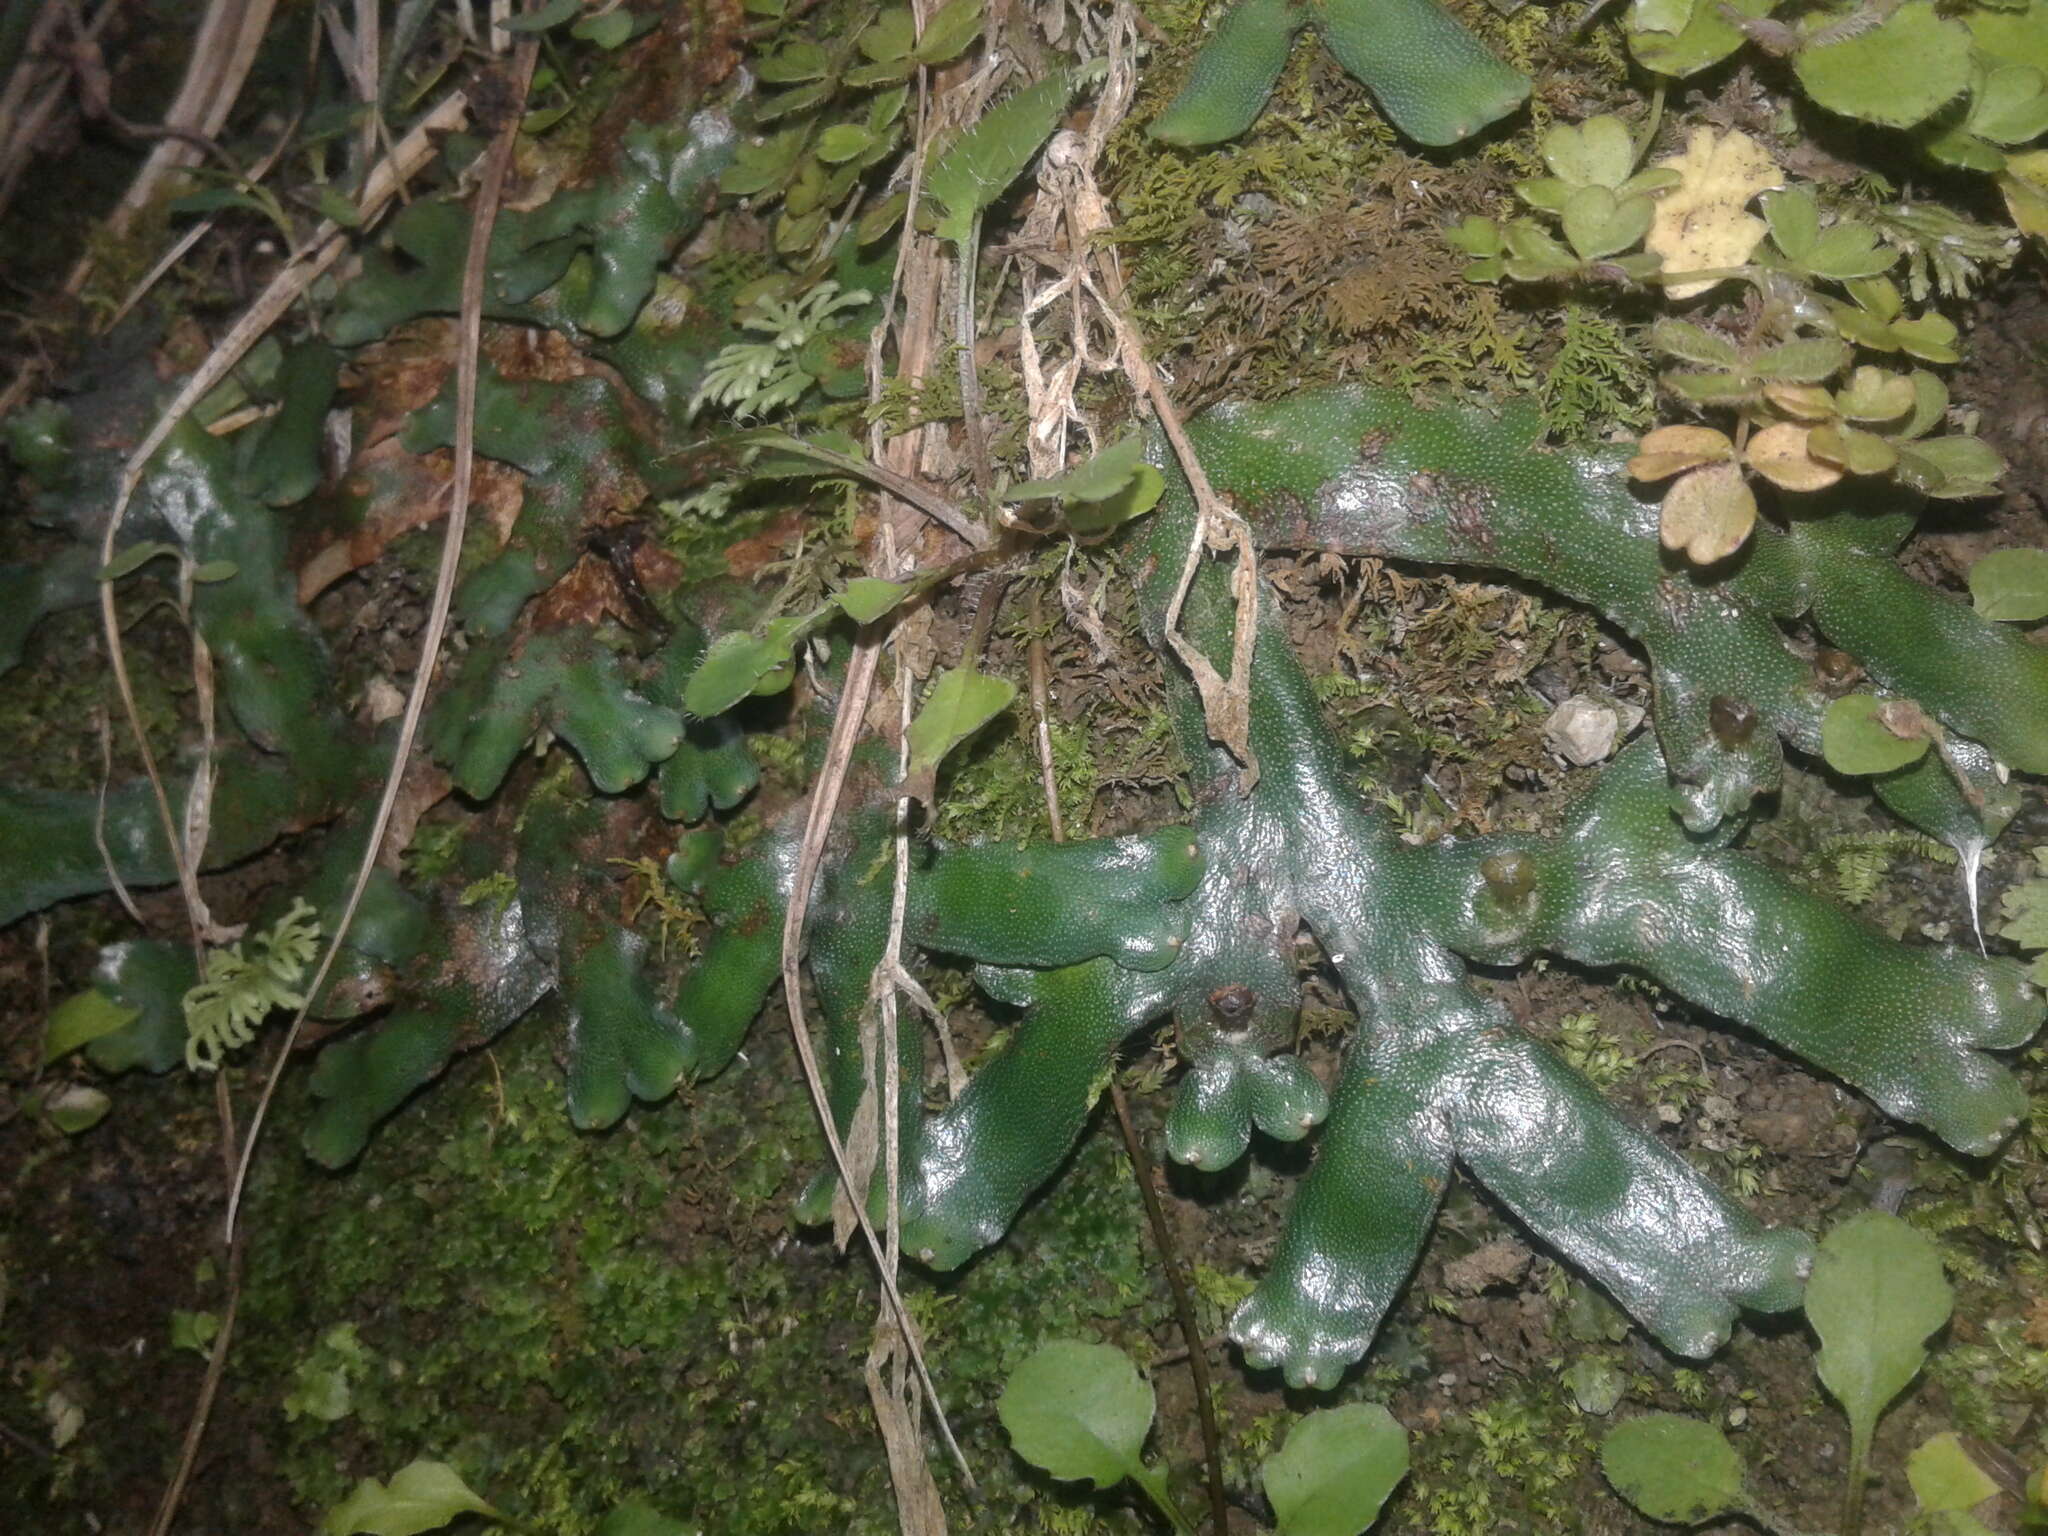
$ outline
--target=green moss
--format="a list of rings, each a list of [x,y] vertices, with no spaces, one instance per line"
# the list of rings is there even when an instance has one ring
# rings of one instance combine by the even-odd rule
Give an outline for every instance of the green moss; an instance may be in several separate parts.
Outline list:
[[[1449,1415],[1432,1434],[1417,1438],[1411,1483],[1399,1497],[1390,1522],[1389,1533],[1426,1532],[1431,1536],[1490,1536],[1499,1531],[1567,1531],[1581,1528],[1582,1481],[1589,1476],[1591,1441],[1584,1421],[1559,1383],[1531,1379],[1511,1385],[1487,1407]]]
[[[894,1532],[896,1521],[858,1373],[877,1299],[866,1265],[839,1259],[822,1242],[786,1239],[788,1206],[822,1154],[785,1034],[768,1035],[714,1088],[632,1116],[610,1134],[578,1134],[562,1113],[547,1031],[517,1031],[492,1052],[458,1063],[431,1102],[399,1113],[348,1178],[331,1179],[294,1157],[259,1162],[241,1335],[230,1389],[269,1426],[281,1472],[308,1515],[412,1454],[443,1456],[497,1503],[549,1531],[581,1536],[622,1497],[637,1497],[676,1517],[749,1533]],[[1169,1318],[1142,1237],[1143,1219],[1128,1167],[1113,1138],[1091,1139],[1058,1191],[1022,1219],[1011,1242],[967,1275],[932,1284],[905,1277],[937,1379],[987,1499],[959,1529],[1002,1533],[1057,1509],[1090,1507],[1032,1482],[1011,1459],[992,1408],[1008,1370],[1048,1337],[1102,1336],[1141,1352]],[[337,1328],[351,1328],[371,1366],[350,1375],[351,1416],[336,1423],[286,1419],[284,1401]],[[235,1485],[206,1488],[224,1528],[250,1528]]]

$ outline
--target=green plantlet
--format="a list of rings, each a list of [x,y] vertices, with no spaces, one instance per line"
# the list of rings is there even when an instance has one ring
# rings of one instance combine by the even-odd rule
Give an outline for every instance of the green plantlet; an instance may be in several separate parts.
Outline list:
[[[858,310],[868,305],[871,296],[861,289],[843,293],[836,282],[827,279],[793,302],[764,296],[735,318],[740,328],[765,333],[768,341],[731,343],[713,358],[688,408],[693,419],[706,404],[718,406],[742,422],[786,410],[797,404],[821,379],[805,367],[807,349],[841,311]]]
[[[1042,1346],[1011,1373],[998,1404],[998,1413],[1016,1454],[1060,1480],[1087,1482],[1102,1491],[1130,1479],[1178,1532],[1191,1536],[1196,1527],[1171,1497],[1164,1472],[1145,1463],[1142,1452],[1155,1412],[1153,1392],[1120,1349],[1097,1344],[1061,1341]],[[1387,1498],[1408,1471],[1408,1435],[1382,1405],[1355,1404],[1309,1413],[1294,1425],[1281,1449],[1266,1459],[1260,1473],[1281,1536],[1358,1536],[1375,1522]]]
[[[1947,1323],[1954,1302],[1935,1243],[1897,1217],[1870,1210],[1841,1223],[1822,1242],[1806,1292],[1806,1313],[1821,1345],[1816,1364],[1820,1378],[1847,1414],[1851,1429],[1843,1523],[1846,1536],[1860,1532],[1871,1439],[1879,1416],[1912,1380],[1926,1360],[1925,1340]]]
[[[310,904],[296,897],[290,908],[269,927],[246,942],[252,953],[245,956],[242,942],[207,952],[203,978],[186,993],[182,1002],[188,1031],[185,1060],[190,1071],[213,1071],[229,1052],[251,1043],[255,1027],[275,1010],[299,1008],[306,1000],[297,986],[317,954],[321,927]]]
[[[1103,1345],[1061,1340],[1043,1346],[1013,1371],[998,1403],[998,1414],[1017,1454],[1061,1481],[1085,1481],[1102,1491],[1130,1479],[1181,1534],[1192,1536],[1196,1528],[1171,1498],[1163,1473],[1144,1463],[1143,1449],[1155,1412],[1154,1393],[1122,1351]]]

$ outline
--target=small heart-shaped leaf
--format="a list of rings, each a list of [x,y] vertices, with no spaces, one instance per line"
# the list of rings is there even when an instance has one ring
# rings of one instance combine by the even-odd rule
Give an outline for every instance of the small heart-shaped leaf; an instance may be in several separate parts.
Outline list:
[[[1876,422],[1894,421],[1913,410],[1916,402],[1915,386],[1906,376],[1876,366],[1864,365],[1856,368],[1835,398],[1841,415],[1853,421]]]
[[[1816,427],[1808,435],[1807,450],[1812,456],[1859,475],[1886,474],[1898,464],[1898,451],[1883,438],[1844,424],[1830,423]]]
[[[1782,489],[1809,492],[1825,489],[1839,482],[1842,471],[1833,465],[1815,460],[1807,451],[1809,428],[1793,423],[1776,423],[1754,434],[1746,445],[1745,458],[1749,466]]]
[[[1739,465],[1723,461],[1694,469],[1677,480],[1664,498],[1660,522],[1660,539],[1665,548],[1680,551],[1694,565],[1710,565],[1732,554],[1747,540],[1757,518],[1757,504]]]
[[[1637,445],[1637,453],[1627,466],[1631,478],[1646,481],[1660,480],[1699,466],[1730,459],[1734,456],[1734,445],[1725,434],[1713,428],[1691,425],[1675,425],[1657,428],[1646,434]]]
[[[1544,134],[1540,148],[1546,164],[1558,179],[1573,187],[1600,187],[1613,190],[1628,176],[1636,154],[1628,130],[1618,118],[1605,114],[1589,119],[1579,126],[1555,125]]]

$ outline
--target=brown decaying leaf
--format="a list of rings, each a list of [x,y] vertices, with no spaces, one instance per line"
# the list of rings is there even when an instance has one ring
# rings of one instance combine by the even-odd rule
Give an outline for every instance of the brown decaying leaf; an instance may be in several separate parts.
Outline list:
[[[1739,465],[1727,460],[1691,470],[1674,482],[1661,507],[1660,538],[1664,547],[1682,552],[1695,565],[1710,565],[1734,553],[1745,542],[1757,518],[1757,504]]]
[[[1733,459],[1734,444],[1724,433],[1712,428],[1690,425],[1673,425],[1653,429],[1640,440],[1637,454],[1626,467],[1631,478],[1646,481],[1661,480],[1700,466]]]
[[[1756,433],[1747,444],[1745,458],[1750,467],[1782,489],[1805,492],[1822,490],[1839,482],[1842,472],[1834,466],[1815,460],[1808,452],[1809,427],[1794,423],[1776,423]]]

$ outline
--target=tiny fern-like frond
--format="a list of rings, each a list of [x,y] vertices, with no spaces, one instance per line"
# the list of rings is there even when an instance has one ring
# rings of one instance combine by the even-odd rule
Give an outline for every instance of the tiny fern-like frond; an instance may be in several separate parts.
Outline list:
[[[273,1010],[297,1008],[305,999],[296,986],[317,953],[321,927],[310,904],[296,898],[290,909],[269,928],[247,942],[254,955],[245,955],[243,943],[212,950],[206,955],[203,978],[183,996],[183,1009],[187,1026],[186,1064],[193,1071],[214,1071],[228,1052],[249,1044],[256,1028]]]

